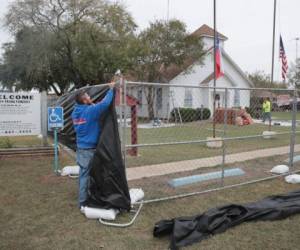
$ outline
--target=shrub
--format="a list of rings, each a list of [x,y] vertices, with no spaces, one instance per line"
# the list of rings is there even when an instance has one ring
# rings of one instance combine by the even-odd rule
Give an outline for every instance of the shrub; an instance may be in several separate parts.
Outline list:
[[[179,111],[182,119],[182,122],[191,122],[199,120],[206,120],[210,118],[211,114],[210,110],[206,108],[201,109],[201,108],[194,109],[192,108],[174,108],[171,112],[171,117],[172,121],[179,120]]]
[[[13,148],[14,144],[7,136],[4,140],[2,147],[5,148]]]
[[[182,122],[191,122],[196,120],[196,110],[191,108],[174,108],[171,112],[171,116],[173,121],[177,120],[178,122],[179,118],[181,115]],[[179,114],[180,111],[180,115]]]
[[[207,108],[202,108],[204,109],[198,108],[196,109],[197,115],[197,120],[207,120],[211,117],[211,113],[209,109]]]

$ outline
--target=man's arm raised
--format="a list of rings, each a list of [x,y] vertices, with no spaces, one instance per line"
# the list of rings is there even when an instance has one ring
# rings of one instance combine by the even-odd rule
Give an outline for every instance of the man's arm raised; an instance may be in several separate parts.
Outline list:
[[[113,99],[114,91],[113,91],[115,84],[115,82],[111,82],[109,85],[110,87],[102,101],[94,105],[92,105],[89,107],[89,111],[93,119],[99,119],[100,115],[107,110],[111,103]]]

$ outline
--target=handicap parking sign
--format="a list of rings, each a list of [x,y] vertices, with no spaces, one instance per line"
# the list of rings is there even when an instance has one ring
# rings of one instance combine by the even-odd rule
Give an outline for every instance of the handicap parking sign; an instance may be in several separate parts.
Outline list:
[[[63,108],[61,107],[49,107],[48,110],[48,130],[60,128],[63,128],[64,124],[63,113]]]

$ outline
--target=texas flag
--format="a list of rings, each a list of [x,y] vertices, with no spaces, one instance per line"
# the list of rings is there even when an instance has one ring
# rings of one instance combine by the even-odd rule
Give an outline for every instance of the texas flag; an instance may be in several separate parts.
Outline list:
[[[216,59],[216,79],[220,78],[220,77],[224,76],[223,62],[222,57],[222,49],[220,45],[220,42],[219,37],[217,37],[216,42],[216,55],[215,53]]]

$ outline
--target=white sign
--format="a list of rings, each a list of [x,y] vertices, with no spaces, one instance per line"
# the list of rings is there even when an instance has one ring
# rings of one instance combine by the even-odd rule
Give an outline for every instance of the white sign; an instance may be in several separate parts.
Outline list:
[[[41,95],[38,93],[20,92],[14,93],[0,92],[0,136],[14,136],[33,135],[37,135],[41,134]]]

